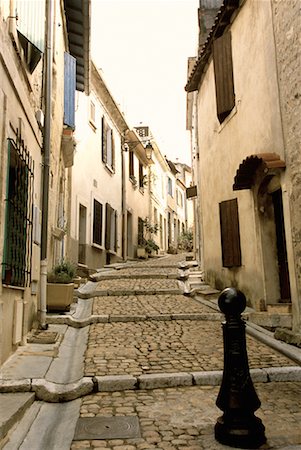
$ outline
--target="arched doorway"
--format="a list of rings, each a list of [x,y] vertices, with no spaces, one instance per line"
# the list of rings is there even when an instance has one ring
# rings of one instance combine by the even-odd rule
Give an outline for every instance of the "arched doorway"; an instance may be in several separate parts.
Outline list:
[[[285,163],[276,153],[264,153],[250,156],[243,160],[238,169],[234,181],[233,190],[252,189],[254,196],[254,203],[256,210],[256,214],[257,231],[259,238],[264,280],[265,301],[266,305],[270,305],[280,303],[289,303],[291,297],[290,293],[289,270],[287,256],[285,233],[285,227],[280,176],[282,170],[285,169]]]

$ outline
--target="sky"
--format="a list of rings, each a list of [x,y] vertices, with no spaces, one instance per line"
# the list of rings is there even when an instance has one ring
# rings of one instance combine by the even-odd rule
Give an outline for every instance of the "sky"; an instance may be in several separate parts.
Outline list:
[[[184,89],[187,79],[187,58],[196,55],[197,50],[198,28],[197,12],[199,0],[92,0],[91,39],[91,48],[92,58],[98,69],[100,69],[104,80],[113,97],[123,113],[130,127],[138,126],[141,124],[149,126],[162,154],[174,161],[178,158],[179,161],[191,165],[189,133],[186,129],[186,93]]]

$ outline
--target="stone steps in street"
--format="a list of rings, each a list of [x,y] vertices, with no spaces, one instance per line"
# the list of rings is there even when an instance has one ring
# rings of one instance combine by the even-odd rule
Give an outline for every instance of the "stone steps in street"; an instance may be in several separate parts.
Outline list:
[[[50,332],[56,331],[62,337],[54,344],[26,344],[0,372],[0,391],[9,395],[20,390],[37,398],[19,423],[20,417],[10,423],[11,430],[6,437],[5,449],[39,450],[44,448],[58,450],[88,448],[112,450],[173,449],[184,448],[188,450],[225,448],[214,440],[212,430],[219,412],[214,405],[222,375],[223,349],[221,324],[223,317],[217,306],[217,292],[194,297],[183,295],[186,274],[198,270],[194,262],[181,261],[177,255],[176,264],[170,262],[173,258],[135,263],[132,268],[119,265],[99,273],[115,276],[88,283],[80,288],[82,295],[72,307],[69,313],[47,314]],[[258,385],[266,405],[261,411],[269,427],[269,444],[293,445],[299,442],[293,425],[299,418],[294,402],[299,393],[301,378],[301,349],[292,351],[289,345],[280,343],[276,350],[271,349],[269,343],[275,341],[267,331],[252,327],[253,336],[247,338],[252,380]],[[279,423],[287,424],[289,431],[277,436],[270,425],[269,407],[279,401],[277,395],[282,390],[288,403],[280,406]],[[116,438],[116,428],[121,430],[118,417],[137,419],[139,438]],[[107,425],[81,426],[88,431],[85,440],[71,440],[79,435],[76,419],[105,417]],[[176,398],[175,417],[182,418],[180,423],[166,421],[171,398]],[[110,438],[98,437],[101,427],[106,427],[105,431]],[[286,422],[285,408],[290,408],[289,426]],[[210,286],[202,284],[196,291],[210,290]],[[199,422],[194,421],[198,410],[201,418]],[[256,340],[263,335],[265,343]],[[98,288],[98,284],[105,286],[106,290]],[[158,396],[162,395],[162,403],[158,402]],[[179,281],[174,278],[174,274],[179,274]],[[199,273],[191,279],[197,281]],[[64,430],[64,422],[69,430]]]

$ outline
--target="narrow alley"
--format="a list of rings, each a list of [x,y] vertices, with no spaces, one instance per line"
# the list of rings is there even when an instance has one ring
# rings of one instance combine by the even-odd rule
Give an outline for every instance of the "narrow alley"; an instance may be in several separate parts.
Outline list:
[[[17,351],[2,367],[0,373],[1,400],[5,408],[1,410],[1,434],[3,449],[44,450],[82,449],[135,450],[157,449],[162,450],[200,450],[229,448],[218,443],[214,437],[214,426],[221,413],[215,404],[223,371],[223,341],[221,323],[224,318],[217,306],[218,292],[199,280],[198,289],[192,289],[189,281],[199,274],[195,261],[186,261],[186,254],[178,254],[142,261],[114,264],[102,269],[77,290],[77,303],[72,305],[70,313],[47,315],[49,330],[40,333],[42,343],[33,342],[19,347]],[[301,350],[275,340],[269,332],[257,326],[255,330],[261,341],[248,334],[247,345],[251,375],[262,406],[256,413],[262,420],[266,430],[267,442],[262,449],[301,449],[300,413],[301,379]],[[248,323],[249,308],[243,314]],[[52,343],[46,339],[56,336]]]

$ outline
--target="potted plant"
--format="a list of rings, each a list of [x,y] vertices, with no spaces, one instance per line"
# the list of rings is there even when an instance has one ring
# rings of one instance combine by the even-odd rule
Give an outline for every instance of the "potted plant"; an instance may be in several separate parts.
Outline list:
[[[74,283],[73,280],[76,272],[76,268],[70,261],[63,260],[54,266],[47,276],[47,304],[48,310],[67,310],[70,306],[73,300]]]
[[[147,253],[148,254],[152,256],[158,253],[159,247],[153,239],[148,239],[146,240],[145,241],[145,249]]]

